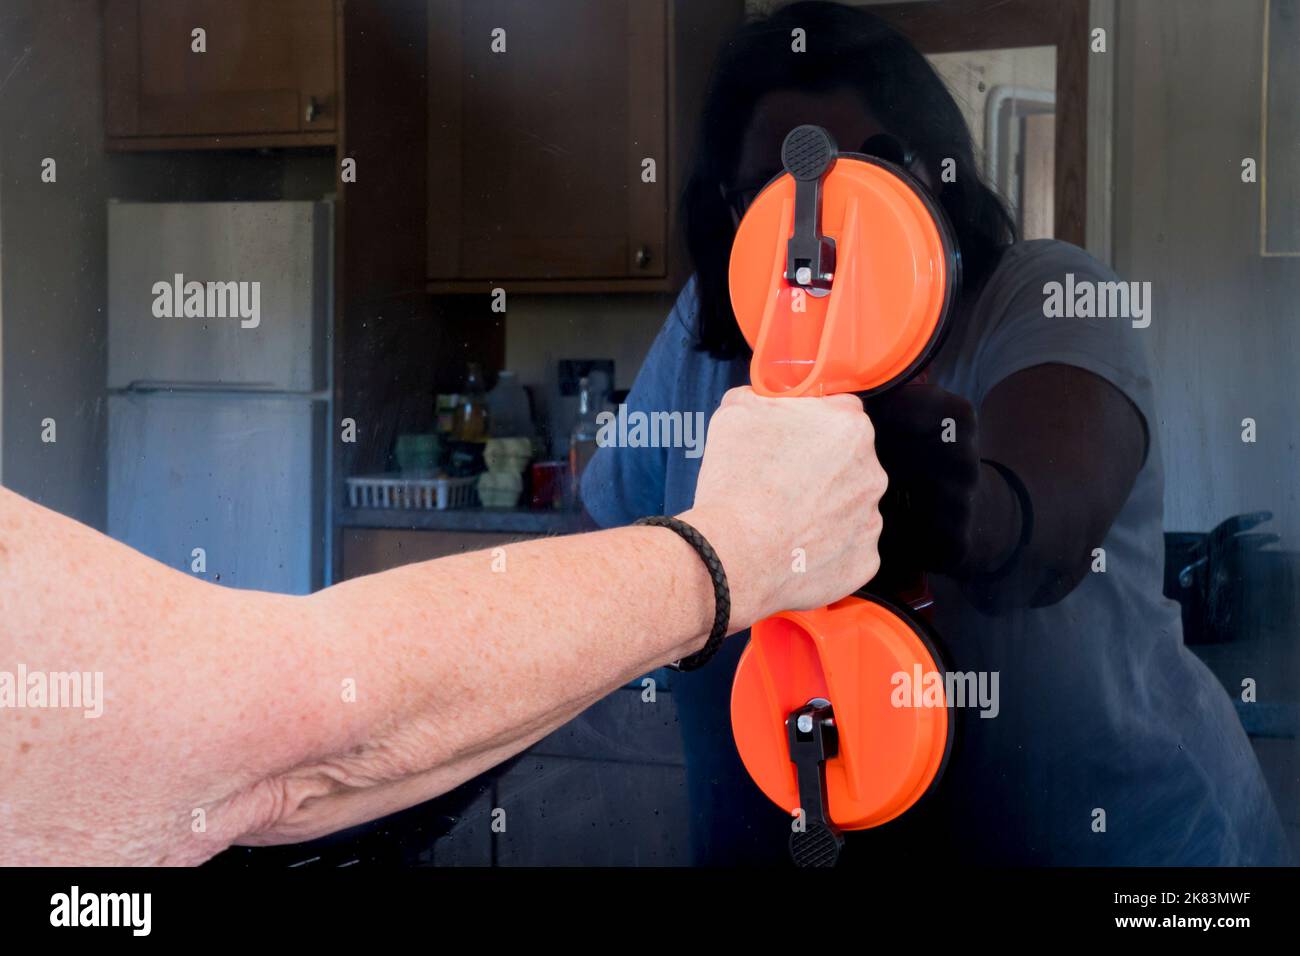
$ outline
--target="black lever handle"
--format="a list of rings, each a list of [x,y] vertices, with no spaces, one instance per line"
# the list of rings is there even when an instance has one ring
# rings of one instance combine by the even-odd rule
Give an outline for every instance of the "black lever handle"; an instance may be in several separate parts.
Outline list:
[[[786,281],[819,297],[829,294],[835,270],[835,243],[821,232],[821,185],[823,177],[834,167],[838,148],[828,132],[819,126],[803,125],[790,131],[782,144],[782,166],[796,181],[795,228],[787,247]]]
[[[844,841],[841,831],[830,821],[825,780],[825,761],[838,754],[838,737],[830,701],[817,698],[790,714],[786,721],[791,759],[795,765],[801,809],[803,813],[803,829],[791,832],[789,847],[793,861],[799,867],[830,867],[836,864]]]

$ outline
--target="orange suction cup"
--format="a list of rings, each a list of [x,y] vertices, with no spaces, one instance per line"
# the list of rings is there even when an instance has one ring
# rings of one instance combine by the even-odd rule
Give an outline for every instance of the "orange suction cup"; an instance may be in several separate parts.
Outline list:
[[[729,267],[730,298],[741,330],[752,349],[751,385],[758,394],[791,396],[880,391],[913,376],[938,346],[959,280],[960,262],[956,244],[940,208],[907,172],[889,163],[857,154],[836,154],[828,135],[818,127],[799,127],[789,135],[782,153],[787,171],[770,182],[747,209],[734,240]],[[809,270],[800,282],[796,246],[802,233],[806,245]],[[819,277],[816,262],[820,251],[825,269]]]
[[[816,828],[821,810],[825,821],[842,830],[866,829],[888,822],[911,808],[941,777],[954,729],[944,691],[944,669],[922,623],[875,597],[851,596],[820,610],[785,612],[757,623],[738,665],[731,698],[732,724],[738,751],[750,775],[770,800],[792,813],[802,807],[808,828]],[[799,715],[805,716],[804,735],[818,729],[830,731],[831,739],[821,741],[805,779],[799,749],[814,743],[800,740]],[[830,724],[822,729],[810,726],[817,718]],[[817,780],[818,762],[824,767],[823,783]]]
[[[921,186],[899,167],[861,155],[840,155],[826,130],[802,125],[788,135],[781,151],[785,171],[758,195],[740,223],[731,255],[729,281],[734,312],[753,353],[750,384],[768,397],[878,392],[912,377],[937,349],[958,286],[960,261],[945,218]],[[954,726],[947,709],[938,657],[918,619],[875,598],[853,596],[818,610],[784,612],[755,625],[734,677],[731,710],[734,739],[747,770],[767,797],[790,812],[803,811],[789,841],[793,858],[801,865],[833,865],[843,844],[842,831],[875,827],[903,814],[936,784],[949,753]]]

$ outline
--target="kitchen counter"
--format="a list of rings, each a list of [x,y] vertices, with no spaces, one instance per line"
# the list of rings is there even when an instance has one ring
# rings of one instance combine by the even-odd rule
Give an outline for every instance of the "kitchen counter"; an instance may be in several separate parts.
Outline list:
[[[467,508],[445,510],[387,509],[346,508],[341,511],[339,523],[344,528],[360,528],[551,535],[566,535],[595,529],[581,512],[553,510]]]

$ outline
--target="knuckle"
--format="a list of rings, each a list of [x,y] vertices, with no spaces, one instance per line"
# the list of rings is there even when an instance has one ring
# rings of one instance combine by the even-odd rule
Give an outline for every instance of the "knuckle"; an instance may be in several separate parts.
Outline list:
[[[890,482],[888,474],[879,462],[875,462],[870,470],[870,484],[872,489],[875,493],[877,501],[882,498],[889,488]]]
[[[721,407],[729,407],[744,402],[748,402],[751,398],[753,394],[751,389],[746,386],[736,386],[725,392],[721,401]]]
[[[860,434],[870,441],[874,443],[876,434],[874,424],[868,415],[854,413],[853,418],[854,422]]]
[[[869,582],[875,577],[879,570],[881,562],[877,550],[873,547],[864,557],[855,578],[857,578],[859,585]]]

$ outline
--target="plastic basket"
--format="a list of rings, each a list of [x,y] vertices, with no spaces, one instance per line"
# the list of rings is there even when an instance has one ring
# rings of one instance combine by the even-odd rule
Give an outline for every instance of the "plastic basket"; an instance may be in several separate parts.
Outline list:
[[[448,510],[472,507],[477,503],[476,477],[409,477],[398,474],[346,478],[349,505],[354,508],[402,510]]]

